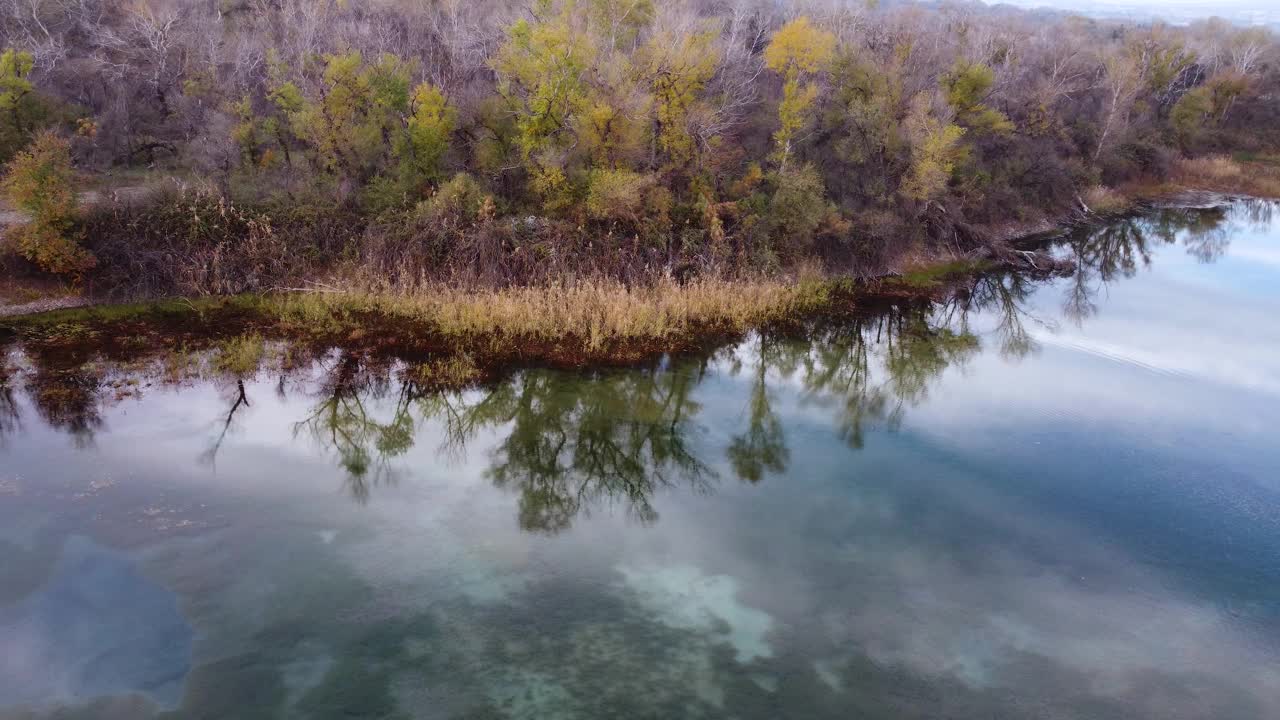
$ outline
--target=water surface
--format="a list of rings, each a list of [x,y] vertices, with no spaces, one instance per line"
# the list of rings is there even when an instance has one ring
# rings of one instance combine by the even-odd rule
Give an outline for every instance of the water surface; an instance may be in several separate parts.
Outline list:
[[[1270,718],[1280,713],[1280,226],[1270,203],[1240,202],[1227,207],[1166,209],[1054,242],[1055,252],[1081,261],[1080,274],[1047,282],[1000,274],[979,279],[946,303],[880,306],[851,321],[793,336],[767,334],[698,358],[665,358],[639,368],[578,373],[525,370],[493,386],[443,394],[422,391],[401,368],[337,349],[284,370],[269,363],[255,373],[175,374],[98,359],[68,370],[11,347],[0,409],[0,718],[849,718]]]

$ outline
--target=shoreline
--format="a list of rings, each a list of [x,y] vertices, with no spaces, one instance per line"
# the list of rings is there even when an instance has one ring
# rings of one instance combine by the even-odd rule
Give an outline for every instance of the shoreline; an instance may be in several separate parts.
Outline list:
[[[0,319],[0,396],[21,388],[48,417],[73,421],[93,407],[200,379],[231,388],[267,373],[285,375],[319,362],[330,371],[330,381],[351,388],[376,377],[394,376],[420,392],[456,391],[492,385],[525,370],[541,368],[588,372],[650,365],[666,358],[707,357],[756,334],[763,338],[797,337],[895,312],[927,312],[929,303],[968,301],[982,294],[978,287],[1012,274],[1024,282],[1067,276],[1080,270],[1074,262],[1037,262],[1052,257],[1045,247],[1069,233],[1140,214],[1136,206],[1125,214],[1080,216],[1054,233],[1025,236],[1012,248],[978,257],[942,259],[896,275],[865,279],[804,276],[743,278],[732,280],[696,279],[682,283],[668,277],[650,288],[605,282],[487,291],[432,286],[424,293],[395,295],[337,291],[172,298],[125,304],[103,304]],[[1241,198],[1219,194],[1185,194],[1149,201],[1148,212],[1163,207],[1209,208]]]
[[[0,364],[16,359],[8,350],[21,348],[23,361],[0,369],[0,387],[22,374],[35,387],[74,394],[106,385],[118,369],[176,379],[199,367],[200,374],[242,379],[275,361],[283,370],[325,357],[334,348],[370,367],[399,364],[418,387],[429,390],[457,389],[492,382],[526,368],[578,369],[633,366],[664,356],[706,354],[758,332],[795,332],[815,322],[835,322],[891,304],[928,302],[950,294],[958,283],[985,269],[974,263],[950,263],[901,279],[779,282],[709,281],[639,290],[599,284],[585,289],[533,290],[401,298],[351,294],[247,295],[80,307],[0,320]],[[576,321],[585,330],[566,331]]]
[[[0,309],[0,349],[20,345],[64,370],[100,357],[130,362],[154,358],[176,350],[186,353],[216,352],[231,342],[283,342],[317,354],[326,348],[343,348],[365,357],[401,361],[416,367],[425,385],[455,387],[492,380],[525,366],[576,368],[632,365],[661,355],[705,352],[758,331],[802,326],[809,322],[847,317],[885,303],[937,301],[951,294],[965,281],[998,268],[1044,278],[1076,272],[1061,262],[1039,263],[1045,241],[1155,207],[1221,205],[1243,196],[1185,188],[1165,188],[1164,192],[1129,202],[1122,211],[1110,214],[1076,212],[1046,231],[1037,226],[967,257],[939,256],[898,273],[863,279],[793,275],[731,279],[698,279],[682,283],[668,277],[647,288],[606,281],[495,290],[464,290],[438,285],[409,294],[380,294],[347,289],[157,299],[131,303],[90,303],[41,308],[37,313],[11,313],[49,300]]]

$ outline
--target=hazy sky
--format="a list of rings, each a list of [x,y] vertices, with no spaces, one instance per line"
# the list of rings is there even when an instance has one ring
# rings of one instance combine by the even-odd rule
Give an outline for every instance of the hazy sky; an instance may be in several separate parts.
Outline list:
[[[1091,14],[1117,14],[1156,15],[1173,20],[1186,20],[1215,15],[1246,22],[1280,23],[1280,3],[1275,0],[984,0],[989,4],[1003,3],[1024,7],[1049,7],[1081,11]]]
[[[1223,11],[1267,11],[1276,9],[1276,0],[1001,0],[1007,4],[1032,7],[1040,6],[1086,8],[1101,7],[1135,7],[1181,9],[1217,9]],[[996,0],[987,0],[988,4],[997,4]]]

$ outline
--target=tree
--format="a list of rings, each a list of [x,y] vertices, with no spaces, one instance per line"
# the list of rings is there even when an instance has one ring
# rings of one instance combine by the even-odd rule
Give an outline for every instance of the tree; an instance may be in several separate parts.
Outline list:
[[[1177,102],[1171,110],[1169,119],[1175,133],[1184,147],[1189,145],[1198,137],[1203,126],[1207,119],[1211,117],[1213,112],[1213,102],[1211,89],[1205,85],[1193,89],[1184,94]]]
[[[521,18],[508,29],[506,40],[490,63],[498,77],[498,89],[515,115],[519,145],[523,159],[530,167],[530,186],[550,212],[562,209],[574,202],[574,190],[565,171],[567,149],[572,146],[574,119],[591,106],[586,77],[598,55],[591,36],[575,27],[575,3],[567,0],[556,13],[550,0],[540,0],[536,5],[533,23]]]
[[[1171,33],[1166,26],[1158,24],[1153,26],[1146,36],[1135,43],[1146,81],[1147,89],[1161,113],[1166,112],[1182,91],[1198,77],[1199,71],[1196,65],[1196,54],[1187,49],[1182,41]]]
[[[906,121],[907,130],[912,139],[912,160],[910,172],[903,182],[901,191],[907,198],[918,201],[928,201],[936,199],[946,189],[956,165],[967,154],[960,144],[966,129],[940,120],[931,113],[927,100],[920,95],[913,104],[912,110]]]
[[[1127,126],[1134,101],[1142,86],[1142,69],[1137,59],[1125,48],[1110,51],[1103,59],[1100,85],[1104,91],[1101,127],[1096,147],[1092,159],[1096,163],[1110,140]]]
[[[32,55],[28,52],[9,49],[0,54],[0,162],[6,161],[29,142],[32,133],[44,114],[43,109],[30,78],[34,63]]]
[[[261,125],[262,135],[273,136],[286,153],[294,138],[309,148],[317,166],[343,180],[371,182],[371,191],[380,197],[375,207],[423,195],[426,187],[442,178],[444,157],[456,126],[456,112],[440,89],[429,83],[412,84],[415,64],[391,53],[383,53],[375,63],[366,63],[357,51],[324,56],[324,68],[310,98],[294,81],[287,79],[287,70],[272,55],[268,56],[272,81],[267,97],[276,112],[285,117],[290,133],[272,117],[260,123],[245,120],[233,130],[239,140],[256,145],[261,140],[257,131]],[[252,115],[246,103],[238,106],[240,116]]]
[[[29,216],[28,222],[9,231],[21,255],[47,272],[77,276],[92,268],[96,262],[92,254],[79,245],[75,232],[75,222],[78,203],[74,185],[75,175],[70,156],[70,142],[47,130],[38,134],[28,148],[18,153],[9,164],[7,172],[0,184],[11,202]]]
[[[1248,82],[1246,78],[1229,70],[1209,79],[1206,83],[1187,92],[1176,102],[1170,113],[1169,122],[1183,147],[1193,144],[1207,129],[1221,126],[1238,97],[1248,89]]]
[[[1013,131],[1014,126],[1004,114],[989,107],[983,102],[994,82],[994,72],[986,65],[960,60],[944,78],[942,82],[948,102],[956,112],[956,123],[974,133],[985,134],[1006,134]]]
[[[349,178],[363,179],[372,175],[379,157],[386,148],[384,140],[392,122],[392,113],[401,114],[407,109],[411,67],[394,55],[383,55],[375,66],[365,66],[359,52],[353,52],[325,56],[325,67],[317,98],[298,101],[288,85],[277,90],[282,98],[294,108],[289,116],[294,132],[312,146],[321,167]]]
[[[825,199],[825,190],[820,174],[808,164],[799,167],[779,171],[775,178],[776,189],[769,205],[769,219],[773,234],[784,247],[794,247],[805,241],[810,240],[828,213],[828,205]]]
[[[456,113],[439,89],[428,83],[421,83],[414,90],[404,129],[396,149],[401,180],[409,188],[438,180],[441,175],[443,158],[448,149],[450,137],[456,125]]]
[[[836,41],[834,34],[813,26],[807,17],[801,16],[783,26],[774,36],[765,50],[765,63],[768,68],[782,75],[784,80],[783,97],[779,107],[780,126],[774,137],[776,148],[775,154],[779,167],[784,169],[797,133],[802,130],[808,119],[808,115],[818,95],[818,85],[812,78],[825,70],[834,57]]]
[[[243,162],[252,167],[259,164],[261,154],[260,149],[261,140],[259,136],[260,124],[253,107],[252,98],[246,94],[238,101],[231,104],[229,108],[236,119],[236,124],[232,127],[231,136],[233,141],[240,152]]]
[[[714,43],[714,34],[708,31],[674,37],[668,33],[656,33],[645,46],[643,54],[645,68],[654,97],[654,119],[656,143],[666,162],[674,168],[683,168],[693,161],[697,148],[689,123],[690,117],[708,81],[714,76],[719,60],[719,54]]]
[[[1233,33],[1228,42],[1228,50],[1232,70],[1239,75],[1249,75],[1256,69],[1258,64],[1263,60],[1269,50],[1274,50],[1274,38],[1269,30],[1259,27],[1252,27],[1237,30]]]
[[[587,107],[588,95],[585,77],[596,56],[596,50],[589,35],[576,31],[573,25],[574,2],[565,2],[558,13],[552,13],[551,2],[541,0],[537,5],[534,21],[519,20],[508,29],[506,41],[490,63],[499,79],[499,90],[514,108],[520,133],[520,144],[526,158],[546,149],[569,127],[570,118]]]
[[[824,169],[827,186],[833,196],[841,198],[846,207],[867,204],[880,204],[891,194],[892,186],[904,169],[907,146],[901,122],[903,93],[901,67],[897,63],[875,64],[864,53],[842,52],[832,67],[830,97],[821,115],[820,133],[826,138],[829,151],[816,160]]]

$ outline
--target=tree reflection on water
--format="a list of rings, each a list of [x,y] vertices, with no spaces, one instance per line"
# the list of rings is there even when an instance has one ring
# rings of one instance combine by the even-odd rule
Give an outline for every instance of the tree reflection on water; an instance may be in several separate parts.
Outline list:
[[[748,483],[786,470],[790,457],[783,423],[773,404],[776,383],[799,382],[807,399],[839,407],[844,437],[852,447],[862,447],[869,424],[895,428],[908,407],[925,399],[929,385],[947,367],[964,361],[980,348],[974,334],[938,325],[936,308],[922,303],[892,306],[839,325],[815,326],[800,334],[764,334],[708,357],[658,359],[640,367],[579,373],[527,370],[485,388],[443,392],[423,390],[404,367],[372,365],[358,356],[336,351],[314,364],[311,377],[291,383],[311,404],[309,413],[294,425],[294,434],[308,437],[344,471],[349,494],[359,502],[366,502],[373,488],[409,473],[396,463],[431,426],[440,430],[439,458],[465,458],[474,439],[488,437],[486,478],[496,486],[517,494],[519,526],[532,532],[555,533],[570,527],[574,519],[597,508],[618,508],[642,524],[659,519],[652,499],[660,489],[677,485],[707,493],[725,472]],[[743,426],[721,451],[706,447],[696,390],[720,368],[748,381]],[[249,402],[238,391],[231,393],[229,414]],[[715,468],[719,457],[727,459],[726,470]]]
[[[840,435],[850,448],[863,448],[872,429],[895,430],[948,368],[962,366],[982,350],[983,340],[970,326],[976,315],[996,318],[989,337],[1002,357],[1017,361],[1037,350],[1029,324],[1050,324],[1029,311],[1026,302],[1042,281],[1017,273],[992,273],[975,278],[942,303],[900,301],[836,322],[816,322],[800,331],[762,333],[705,357],[661,358],[633,368],[578,373],[526,370],[484,387],[442,392],[421,385],[411,365],[340,349],[316,352],[286,351],[274,389],[285,400],[308,408],[292,425],[293,437],[310,441],[341,470],[348,494],[360,504],[378,487],[409,475],[404,458],[424,436],[442,437],[436,455],[445,462],[471,458],[473,441],[484,438],[487,481],[518,496],[519,526],[532,532],[557,533],[597,508],[618,508],[642,524],[656,522],[655,493],[675,484],[709,493],[725,475],[753,484],[786,471],[791,460],[786,427],[777,405],[788,394],[836,413]],[[1079,262],[1079,271],[1067,282],[1066,316],[1079,323],[1097,311],[1094,299],[1107,285],[1150,264],[1156,244],[1180,244],[1201,262],[1212,262],[1225,252],[1236,223],[1269,224],[1275,204],[1243,201],[1227,209],[1165,209],[1068,236],[1056,246]],[[20,392],[47,426],[67,433],[81,446],[92,442],[120,385],[90,350],[69,354],[26,353],[24,372],[0,371],[0,436],[15,432],[21,418]],[[219,387],[225,407],[217,413],[211,440],[198,460],[212,466],[238,431],[238,418],[267,384],[253,381],[269,371],[206,361],[205,368],[223,368],[196,376]],[[741,415],[719,448],[704,422],[697,391],[715,376],[741,385]]]
[[[1262,200],[1242,199],[1225,206],[1160,208],[1144,214],[1119,219],[1068,235],[1060,244],[1076,263],[1077,268],[1065,305],[1066,316],[1078,322],[1095,314],[1098,309],[1093,299],[1110,283],[1133,276],[1137,271],[1151,265],[1153,250],[1157,244],[1182,245],[1191,256],[1204,263],[1213,263],[1227,252],[1231,238],[1242,224],[1255,227],[1270,225],[1277,203]]]

